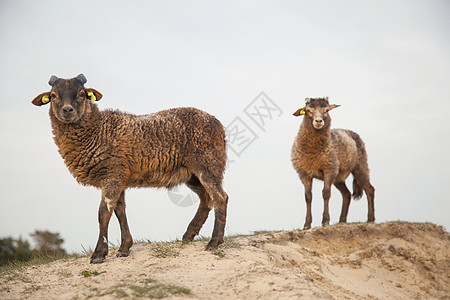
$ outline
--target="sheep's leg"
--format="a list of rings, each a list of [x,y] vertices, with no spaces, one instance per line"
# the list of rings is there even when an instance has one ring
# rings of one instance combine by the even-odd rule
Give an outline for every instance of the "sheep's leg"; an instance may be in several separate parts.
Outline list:
[[[345,183],[346,182],[336,182],[334,184],[339,191],[341,192],[343,199],[342,208],[339,222],[344,223],[346,224],[349,207],[351,200],[351,193],[348,189]]]
[[[213,193],[214,196],[212,197],[214,206],[215,217],[215,221],[212,235],[211,239],[206,248],[208,250],[217,249],[218,245],[224,243],[224,235],[226,220],[228,196],[220,186],[215,193]]]
[[[194,217],[190,223],[185,233],[182,238],[183,242],[191,242],[194,238],[199,232],[206,220],[212,207],[212,203],[210,198],[208,194],[203,186],[195,175],[193,175],[190,180],[185,184],[200,197],[200,203],[197,211]]]
[[[108,227],[110,219],[115,208],[119,197],[120,193],[115,193],[107,192],[103,190],[102,193],[102,199],[100,204],[98,213],[99,229],[99,236],[97,244],[95,250],[92,255],[90,262],[95,264],[102,263],[106,257],[108,253]]]
[[[324,187],[322,191],[322,194],[324,202],[324,208],[322,222],[322,226],[326,226],[329,225],[330,218],[329,211],[329,201],[331,194],[331,188],[332,180],[326,179],[324,181]]]
[[[116,257],[125,257],[129,255],[131,247],[133,243],[132,237],[130,233],[127,221],[126,213],[125,208],[125,192],[123,191],[120,195],[117,205],[114,211],[116,216],[118,219],[120,225],[121,235],[121,244]]]
[[[373,186],[368,182],[364,185],[363,184],[363,188],[366,194],[368,201],[368,221],[366,222],[373,222],[375,221],[374,204],[374,196],[375,190]]]
[[[374,222],[375,220],[374,205],[374,195],[375,191],[374,187],[370,184],[370,181],[368,171],[367,171],[363,169],[359,169],[352,173],[353,174],[358,183],[364,190],[366,194],[368,202],[368,218],[367,222]]]
[[[99,228],[100,228],[98,241],[94,252],[91,257],[90,262],[95,264],[102,263],[108,253],[108,226],[112,213],[108,208],[107,202],[102,199],[99,209],[98,214]]]
[[[304,230],[310,229],[311,228],[312,218],[312,207],[311,209],[312,203],[312,178],[301,178],[301,180],[304,186],[305,190],[305,198],[307,210],[306,218],[305,219]]]
[[[209,195],[214,207],[215,219],[213,231],[211,239],[207,245],[206,250],[217,249],[218,245],[224,243],[224,234],[226,219],[228,196],[222,188],[220,183],[216,183],[212,180],[201,176],[201,182],[204,187]]]

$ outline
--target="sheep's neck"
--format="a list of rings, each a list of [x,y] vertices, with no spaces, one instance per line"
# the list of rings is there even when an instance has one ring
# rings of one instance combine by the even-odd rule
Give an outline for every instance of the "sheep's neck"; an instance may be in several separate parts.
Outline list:
[[[97,134],[99,127],[101,117],[98,109],[94,104],[91,111],[88,116],[73,124],[67,124],[59,121],[50,108],[50,117],[53,130],[54,138],[55,143],[59,149],[59,152],[71,172],[77,177],[75,170],[76,166],[87,162],[86,157],[89,156],[89,147],[95,144],[99,135]]]
[[[305,153],[309,153],[314,154],[322,152],[326,149],[330,142],[331,133],[330,130],[330,126],[328,125],[320,130],[314,129],[312,125],[304,119],[300,128],[301,141],[300,146],[301,150]]]

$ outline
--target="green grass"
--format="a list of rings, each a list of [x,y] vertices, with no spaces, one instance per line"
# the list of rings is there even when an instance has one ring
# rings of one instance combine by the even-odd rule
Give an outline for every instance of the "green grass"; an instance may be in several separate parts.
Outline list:
[[[6,264],[0,266],[0,274],[20,269],[24,267],[40,265],[49,263],[55,261],[65,259],[82,257],[80,256],[82,255],[74,254],[69,255],[65,254],[44,254],[40,253],[35,255],[31,260],[25,261],[12,261]]]
[[[176,257],[178,256],[180,252],[176,249],[174,248],[178,245],[175,243],[169,243],[165,244],[155,244],[157,245],[151,248],[152,254],[154,257],[163,258],[172,257]]]
[[[85,277],[97,276],[103,273],[106,273],[106,271],[101,272],[89,270],[85,270],[83,271],[82,271],[80,275],[84,276]]]
[[[107,291],[98,296],[112,295],[116,298],[132,297],[133,298],[154,298],[159,299],[168,297],[172,295],[190,295],[191,293],[190,289],[170,284],[166,284],[160,283],[155,280],[151,279],[146,279],[141,281],[136,284],[122,284],[114,286]]]
[[[212,250],[211,253],[221,258],[225,257],[225,252],[223,250],[219,249],[214,249],[216,250]]]
[[[82,249],[83,249],[81,255],[82,256],[91,256],[93,253],[93,251],[91,247],[90,246],[87,250],[83,245],[81,245]]]

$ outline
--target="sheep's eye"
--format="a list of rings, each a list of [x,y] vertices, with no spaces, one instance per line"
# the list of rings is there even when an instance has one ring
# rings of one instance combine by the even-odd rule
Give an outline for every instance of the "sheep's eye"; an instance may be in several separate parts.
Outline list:
[[[84,92],[80,92],[79,96],[81,97],[79,98],[85,98],[85,96],[86,96]]]
[[[51,97],[52,100],[57,98],[56,94],[53,93],[52,92]]]

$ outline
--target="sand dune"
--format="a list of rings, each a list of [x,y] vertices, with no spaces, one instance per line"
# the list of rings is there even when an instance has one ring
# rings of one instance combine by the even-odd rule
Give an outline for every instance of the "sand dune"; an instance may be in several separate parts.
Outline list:
[[[228,238],[219,250],[211,252],[203,251],[206,242],[198,241],[185,245],[179,242],[138,244],[133,246],[131,255],[126,258],[115,258],[113,249],[104,264],[91,265],[88,258],[61,260],[45,265],[29,267],[0,274],[0,299],[103,299],[165,297],[176,299],[403,299],[450,299],[450,235],[441,227],[427,223],[392,222],[383,224],[354,224],[336,225],[304,231],[263,232],[254,235]]]

